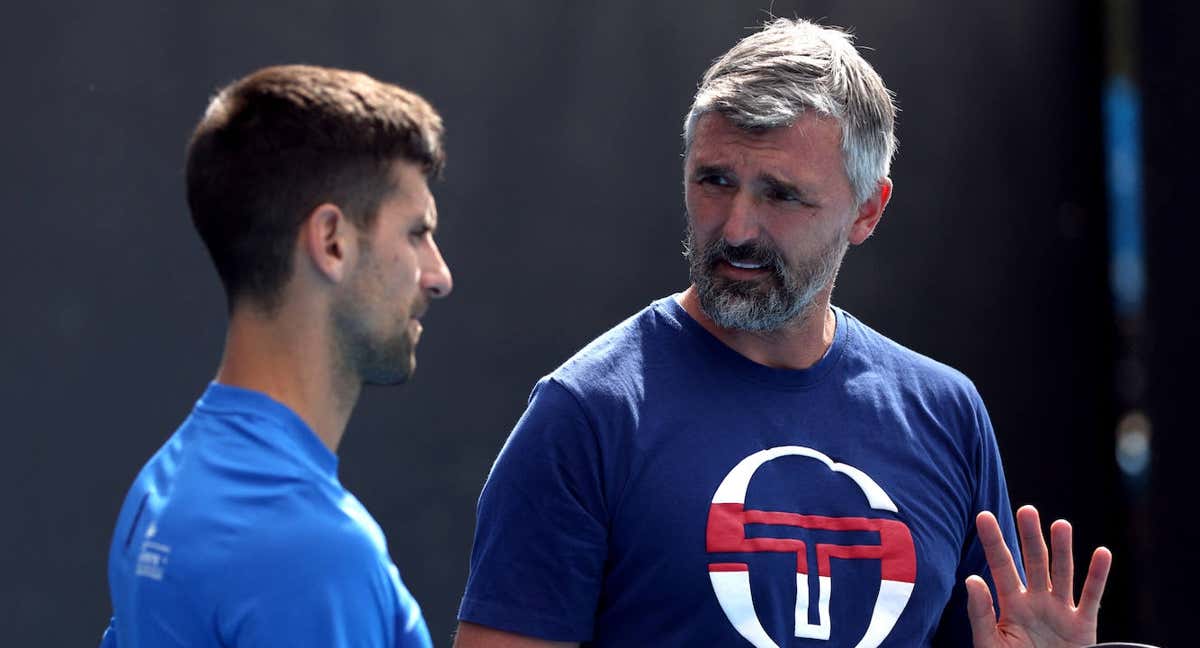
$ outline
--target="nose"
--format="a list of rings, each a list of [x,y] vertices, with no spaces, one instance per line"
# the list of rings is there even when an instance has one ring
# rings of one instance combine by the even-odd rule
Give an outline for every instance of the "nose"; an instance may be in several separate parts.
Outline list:
[[[431,240],[429,242],[428,253],[421,272],[420,284],[421,290],[432,298],[442,298],[449,295],[453,287],[453,280],[449,267],[445,262],[436,243]]]
[[[729,203],[729,209],[721,231],[723,239],[731,246],[737,246],[745,244],[758,238],[759,234],[759,223],[756,215],[755,202],[749,191],[738,191]]]

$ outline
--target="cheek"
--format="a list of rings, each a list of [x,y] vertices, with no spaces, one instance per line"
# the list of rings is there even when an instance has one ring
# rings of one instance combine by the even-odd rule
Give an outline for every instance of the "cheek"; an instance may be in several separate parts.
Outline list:
[[[385,281],[389,288],[389,292],[397,296],[404,296],[415,292],[419,281],[420,273],[416,257],[411,251],[401,249],[390,257],[387,267],[382,269]]]
[[[721,226],[721,211],[715,201],[698,191],[688,191],[685,195],[685,205],[690,223],[696,234],[707,235]]]

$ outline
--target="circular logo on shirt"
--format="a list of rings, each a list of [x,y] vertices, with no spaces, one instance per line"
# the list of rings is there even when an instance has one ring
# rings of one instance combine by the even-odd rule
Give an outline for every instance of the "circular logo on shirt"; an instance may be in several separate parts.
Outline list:
[[[899,513],[893,501],[871,477],[853,466],[836,462],[816,450],[800,446],[782,446],[756,452],[739,462],[725,477],[713,496],[708,519],[706,545],[709,553],[794,553],[796,557],[796,599],[794,635],[799,638],[830,640],[832,629],[829,608],[832,585],[830,560],[876,560],[880,562],[881,582],[867,629],[855,648],[876,648],[888,636],[907,604],[915,584],[916,564],[914,543],[907,525],[891,517],[834,517],[779,511],[752,510],[745,507],[746,494],[752,477],[761,466],[780,457],[797,456],[818,460],[830,471],[848,476],[864,495],[871,510]],[[718,601],[733,627],[756,648],[780,648],[766,632],[756,613],[751,593],[749,564],[741,562],[713,562],[708,565],[709,576]],[[825,532],[878,532],[879,544],[820,542],[815,544],[816,565],[809,564],[809,551],[804,540],[794,538],[746,537],[747,524],[778,526]],[[818,574],[816,592],[810,592],[809,575],[814,568]],[[818,622],[810,623],[809,608],[815,600]]]

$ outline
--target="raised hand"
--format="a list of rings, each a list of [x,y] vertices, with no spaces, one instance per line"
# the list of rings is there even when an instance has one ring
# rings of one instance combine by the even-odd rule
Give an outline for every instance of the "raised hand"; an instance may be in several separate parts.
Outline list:
[[[1055,521],[1050,528],[1052,558],[1048,553],[1037,510],[1027,505],[1018,510],[1016,516],[1028,586],[1023,586],[997,520],[990,512],[981,512],[976,519],[978,532],[996,587],[1000,610],[999,621],[995,617],[991,593],[985,581],[975,574],[966,580],[969,614],[975,648],[1077,648],[1095,643],[1099,604],[1111,565],[1112,553],[1103,546],[1094,550],[1078,604],[1074,601],[1073,582],[1072,527],[1066,520]]]

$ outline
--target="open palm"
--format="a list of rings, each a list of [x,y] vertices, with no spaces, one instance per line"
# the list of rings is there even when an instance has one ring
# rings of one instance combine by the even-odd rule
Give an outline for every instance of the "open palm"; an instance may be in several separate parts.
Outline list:
[[[1033,506],[1024,506],[1016,512],[1017,525],[1024,557],[1027,586],[1023,585],[996,518],[989,512],[981,512],[976,519],[978,532],[995,584],[1000,610],[999,621],[995,617],[991,593],[985,581],[977,575],[967,578],[968,609],[975,648],[1077,648],[1095,643],[1099,605],[1113,557],[1107,548],[1099,547],[1093,553],[1078,605],[1074,601],[1073,582],[1072,528],[1065,520],[1055,521],[1050,528],[1052,560],[1041,531],[1039,514]]]

